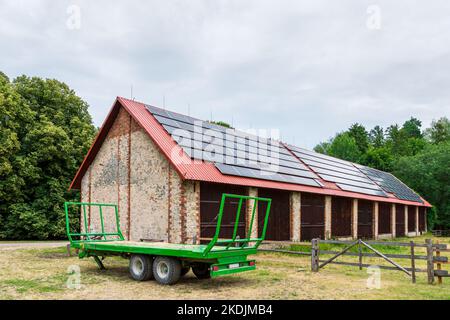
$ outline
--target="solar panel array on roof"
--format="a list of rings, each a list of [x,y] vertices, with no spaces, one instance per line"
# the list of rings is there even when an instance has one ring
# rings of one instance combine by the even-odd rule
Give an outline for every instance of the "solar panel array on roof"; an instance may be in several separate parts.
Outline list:
[[[381,186],[381,188],[387,192],[392,193],[399,199],[412,201],[424,203],[418,195],[394,176],[392,174],[381,171],[368,167],[360,165],[356,165],[360,170],[366,174],[369,178],[373,180]]]
[[[334,182],[337,186],[343,190],[348,191],[372,195],[387,197],[387,194],[383,191],[381,187],[376,184],[350,162],[332,157],[289,145],[288,148],[302,161],[307,165],[325,181]]]
[[[226,175],[232,175],[267,180],[321,187],[320,178],[326,181],[335,183],[341,190],[385,197],[389,197],[386,192],[394,194],[399,199],[424,203],[418,195],[391,174],[311,151],[290,145],[286,147],[278,142],[235,130],[155,107],[146,105],[147,108],[173,138],[192,159],[202,160],[214,163],[220,172]]]
[[[278,142],[213,124],[190,117],[151,106],[146,105],[147,108],[173,138],[192,159],[203,160],[214,163],[220,172],[224,174],[290,183],[321,187],[318,177],[296,158],[282,145]]]

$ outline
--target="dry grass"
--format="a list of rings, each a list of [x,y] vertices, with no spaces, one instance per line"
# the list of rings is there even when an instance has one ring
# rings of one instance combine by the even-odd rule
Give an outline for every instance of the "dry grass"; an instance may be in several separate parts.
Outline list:
[[[65,248],[35,249],[0,249],[0,299],[231,299],[390,299],[450,299],[450,278],[445,279],[442,286],[426,284],[426,274],[419,274],[417,284],[411,284],[410,279],[399,271],[381,271],[381,289],[368,289],[366,283],[368,275],[364,268],[361,272],[358,268],[333,265],[327,266],[318,273],[310,273],[310,262],[308,257],[297,257],[280,254],[268,254],[264,253],[257,255],[257,271],[249,272],[207,280],[197,280],[193,274],[189,273],[175,286],[161,286],[153,281],[143,282],[135,282],[129,277],[127,269],[127,260],[119,258],[109,258],[105,260],[107,271],[100,271],[91,259],[80,260],[76,257],[67,257]],[[68,289],[65,284],[69,276],[67,270],[70,265],[79,265],[81,272],[81,289]],[[364,261],[379,262],[379,260],[367,259]],[[444,243],[450,243],[449,239],[445,239]]]

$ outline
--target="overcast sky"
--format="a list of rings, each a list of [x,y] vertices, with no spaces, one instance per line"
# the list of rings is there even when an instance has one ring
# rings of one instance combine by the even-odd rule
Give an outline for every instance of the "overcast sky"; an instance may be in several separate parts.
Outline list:
[[[0,69],[12,78],[22,74],[53,78],[66,82],[81,97],[88,102],[96,125],[100,126],[116,96],[130,97],[132,84],[135,99],[162,107],[164,99],[166,108],[200,118],[226,121],[239,128],[279,129],[283,140],[309,149],[358,121],[370,129],[377,124],[386,126],[396,122],[401,124],[411,116],[419,117],[427,127],[432,119],[450,115],[450,1],[367,1],[363,0],[333,1],[192,0],[174,1],[40,1],[0,0]]]

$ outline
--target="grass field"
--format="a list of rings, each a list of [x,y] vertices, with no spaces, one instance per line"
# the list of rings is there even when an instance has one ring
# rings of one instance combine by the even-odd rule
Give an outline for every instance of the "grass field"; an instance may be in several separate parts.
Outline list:
[[[261,253],[256,256],[258,270],[209,280],[199,280],[190,272],[174,286],[160,286],[155,281],[135,282],[130,278],[127,268],[128,261],[121,258],[106,258],[105,263],[108,270],[101,272],[91,258],[81,260],[74,256],[68,257],[65,247],[56,248],[4,249],[0,248],[0,299],[232,299],[387,299],[450,299],[450,278],[444,278],[443,285],[427,285],[425,273],[418,273],[417,284],[412,284],[409,278],[401,272],[381,270],[381,289],[368,289],[367,284],[368,274],[366,268],[361,271],[357,268],[337,265],[330,265],[316,273],[310,272],[310,258],[274,253]],[[68,289],[67,284],[70,275],[68,271],[70,266],[79,266],[81,287],[77,289]],[[364,259],[365,263],[381,263],[381,259]],[[450,238],[439,238],[441,243],[450,243]],[[406,267],[409,260],[395,260]],[[340,258],[357,262],[357,257]],[[419,261],[417,267],[425,267],[424,261]],[[425,237],[415,238],[422,243]],[[450,269],[446,264],[443,269]]]

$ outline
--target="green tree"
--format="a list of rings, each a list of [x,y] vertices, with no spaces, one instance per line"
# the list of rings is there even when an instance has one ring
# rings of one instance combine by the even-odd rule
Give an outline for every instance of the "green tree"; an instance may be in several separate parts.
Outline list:
[[[411,116],[410,120],[406,121],[402,126],[402,130],[408,138],[422,138],[423,136],[421,130],[422,122],[419,120]]]
[[[371,147],[363,156],[362,162],[366,165],[373,168],[384,171],[391,172],[394,160],[390,150],[386,147],[377,148]]]
[[[329,153],[329,149],[331,144],[331,142],[327,141],[329,142],[322,142],[317,145],[314,147],[314,151],[323,154],[327,154]]]
[[[5,76],[0,76],[0,101],[1,137],[2,141],[1,148],[0,164],[1,171],[0,194],[1,199],[0,212],[2,223],[0,227],[0,237],[12,239],[34,239],[63,238],[65,234],[64,229],[64,215],[62,205],[64,201],[77,199],[79,195],[75,193],[69,194],[67,190],[71,180],[89,147],[96,131],[88,111],[88,105],[78,97],[67,85],[56,80],[22,76],[15,79],[12,83]]]
[[[384,132],[383,128],[378,125],[377,125],[370,131],[369,136],[369,140],[372,146],[376,148],[380,148],[380,147],[384,146],[385,142]]]
[[[402,157],[395,165],[393,173],[404,182],[415,190],[434,205],[437,217],[436,224],[445,228],[450,228],[450,143],[442,143],[437,145],[429,145],[419,153],[413,156]],[[434,221],[429,222],[434,224]]]
[[[369,144],[369,135],[367,131],[363,125],[356,123],[355,123],[347,131],[350,137],[352,137],[355,141],[357,146],[360,153],[363,154],[367,151]]]
[[[443,117],[438,120],[432,122],[431,127],[426,130],[425,133],[426,136],[429,141],[434,144],[437,144],[450,141],[450,121],[447,117]]]
[[[399,128],[398,124],[393,124],[387,128],[387,137],[388,141],[394,141],[398,139],[399,137],[400,128]]]
[[[422,150],[426,145],[426,141],[423,136],[421,132],[421,121],[418,120],[412,117],[411,119],[405,122],[401,128],[396,124],[389,127],[387,131],[387,136],[386,145],[390,148],[392,153],[394,157],[407,156],[411,156],[416,154]]]
[[[390,126],[385,130],[379,126],[375,126],[368,135],[368,145],[366,149],[366,134],[363,126],[355,124],[347,131],[339,134],[329,141],[318,144],[314,149],[315,151],[362,164],[381,170],[393,173],[423,196],[435,206],[430,212],[429,217],[430,227],[435,221],[442,227],[450,228],[450,213],[449,200],[450,184],[449,180],[450,174],[450,152],[449,148],[450,140],[450,121],[445,117],[433,122],[431,126],[422,133],[422,122],[412,117],[401,126],[394,124]]]
[[[355,140],[348,132],[344,132],[339,134],[333,139],[328,151],[328,155],[342,159],[354,162],[358,162],[360,160],[361,156],[358,146]]]
[[[30,166],[29,161],[18,154],[21,149],[21,142],[31,123],[33,113],[25,102],[15,90],[7,77],[2,72],[0,75],[0,201],[0,233],[4,222],[7,218],[8,208],[10,204],[16,201],[23,201],[27,199],[22,192],[22,188],[24,188],[26,183],[22,176],[30,174],[34,171]]]

